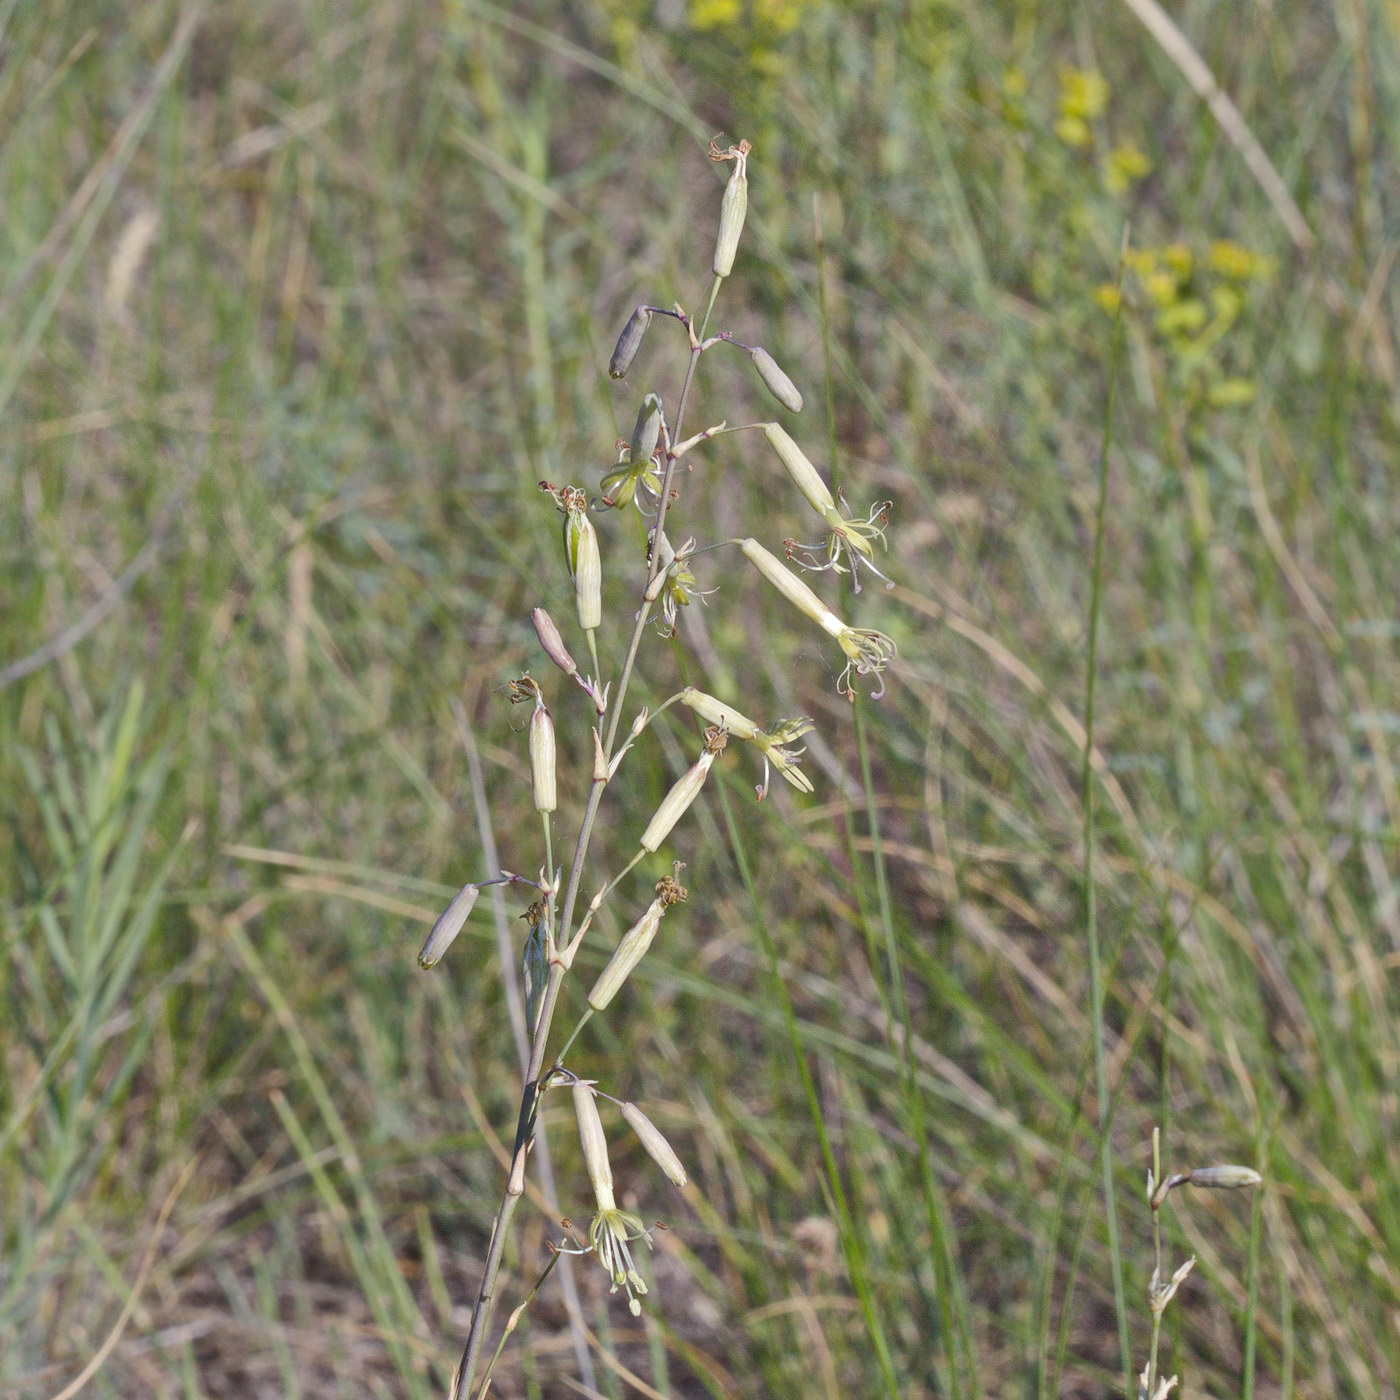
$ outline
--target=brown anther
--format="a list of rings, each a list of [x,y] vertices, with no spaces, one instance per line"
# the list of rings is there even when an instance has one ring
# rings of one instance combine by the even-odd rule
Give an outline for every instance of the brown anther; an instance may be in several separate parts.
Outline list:
[[[680,902],[684,902],[688,897],[688,890],[679,884],[673,876],[665,876],[658,881],[655,887],[655,893],[663,907],[670,907]]]
[[[541,900],[532,903],[520,917],[526,921],[532,927],[540,925],[545,919],[547,908],[545,901]]]
[[[718,726],[711,726],[706,729],[704,736],[704,745],[705,751],[718,755],[724,751],[728,741],[728,731]]]
[[[518,704],[537,697],[541,694],[540,688],[536,682],[526,674],[507,682],[510,704]]]

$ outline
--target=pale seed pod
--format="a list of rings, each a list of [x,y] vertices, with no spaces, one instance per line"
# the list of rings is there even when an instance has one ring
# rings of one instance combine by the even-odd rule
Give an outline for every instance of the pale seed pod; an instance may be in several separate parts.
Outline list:
[[[479,895],[479,887],[475,884],[467,884],[460,890],[434,924],[418,956],[418,965],[425,970],[431,968],[440,960],[460,932]]]
[[[586,632],[601,626],[601,559],[596,530],[587,514],[581,514],[577,527],[574,576],[577,612],[579,624]]]
[[[633,1129],[648,1153],[668,1178],[677,1186],[686,1186],[688,1176],[682,1163],[665,1138],[646,1115],[632,1102],[622,1104],[621,1111],[624,1118]]]
[[[644,850],[652,853],[656,851],[697,796],[714,761],[715,752],[708,748],[697,761],[673,786],[655,813],[641,837],[640,844]]]
[[[662,402],[658,395],[649,392],[645,397],[638,413],[630,442],[630,460],[634,465],[650,461],[656,451],[662,423]]]
[[[611,1168],[608,1156],[606,1139],[593,1088],[589,1084],[575,1080],[572,1086],[572,1095],[585,1163],[600,1210],[616,1209]]]
[[[747,180],[746,167],[747,151],[740,149],[733,156],[733,167],[722,198],[719,227],[712,265],[713,273],[719,277],[727,277],[731,273],[747,210]]]
[[[556,743],[553,723],[549,710],[542,704],[537,704],[530,721],[529,744],[534,805],[537,812],[552,813],[557,808],[556,765]]]
[[[652,311],[644,305],[639,305],[626,323],[617,342],[609,364],[609,373],[612,378],[619,379],[625,377],[637,353],[652,316]]]
[[[544,608],[536,607],[531,614],[531,620],[541,645],[549,659],[567,675],[574,678],[578,673],[577,665],[565,646],[557,626]]]
[[[788,376],[764,347],[751,347],[748,352],[765,386],[776,400],[785,408],[794,413],[802,412],[804,402],[801,394]]]
[[[1255,1170],[1241,1165],[1220,1165],[1209,1167],[1193,1169],[1187,1178],[1192,1186],[1219,1189],[1240,1189],[1258,1186],[1262,1183],[1262,1176]]]
[[[804,497],[817,513],[824,515],[836,511],[836,502],[829,488],[814,465],[787,432],[777,422],[763,424],[765,434],[789,475]]]
[[[596,1011],[604,1010],[649,948],[657,932],[664,909],[663,902],[658,898],[651,903],[643,915],[623,936],[608,963],[599,975],[587,998],[588,1004]]]
[[[798,576],[751,536],[741,541],[741,550],[762,575],[805,615],[831,635],[840,638],[847,626]]]

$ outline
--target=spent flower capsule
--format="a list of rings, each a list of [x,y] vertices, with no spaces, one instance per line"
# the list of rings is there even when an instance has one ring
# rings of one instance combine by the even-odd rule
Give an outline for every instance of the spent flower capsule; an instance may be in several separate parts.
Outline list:
[[[722,152],[715,141],[711,143],[709,154],[712,160],[734,162],[722,199],[719,227],[712,264],[713,273],[720,278],[731,274],[739,240],[746,216],[748,198],[746,164],[751,145],[746,139]]]

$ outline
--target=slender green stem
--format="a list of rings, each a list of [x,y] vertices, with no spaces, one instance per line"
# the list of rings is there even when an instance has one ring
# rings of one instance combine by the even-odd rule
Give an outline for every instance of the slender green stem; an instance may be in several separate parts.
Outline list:
[[[1121,293],[1110,345],[1108,382],[1101,435],[1090,590],[1084,740],[1081,771],[1085,916],[1089,964],[1090,1015],[1099,1134],[1098,1153],[1120,1351],[1128,1398],[1135,1396],[1121,1245],[1114,1186],[1110,1098],[1104,1029],[1105,994],[1094,860],[1096,836],[1096,791],[1092,763],[1095,741],[1098,645],[1103,592],[1103,572],[1109,459],[1122,328]]]
[[[468,1400],[489,1326],[506,1235],[524,1186],[524,1168],[535,1129],[539,1083],[565,968],[553,962],[541,1002],[526,1071],[507,1186],[495,1218],[469,1332],[451,1390],[451,1400]],[[593,779],[568,876],[562,916],[555,926],[556,947],[567,948],[571,937],[575,907],[606,776]],[[606,737],[602,738],[603,718],[597,722],[605,765],[613,754],[623,705],[652,607],[643,597],[619,678],[610,700]],[[700,351],[692,330],[690,351],[675,414],[673,434],[677,442]],[[654,529],[658,539],[664,526],[676,464],[675,453],[668,451]],[[660,550],[653,547],[643,593],[649,591],[662,568]],[[596,675],[602,680],[592,630],[587,634]],[[717,276],[711,290],[705,318],[713,307],[720,280]]]

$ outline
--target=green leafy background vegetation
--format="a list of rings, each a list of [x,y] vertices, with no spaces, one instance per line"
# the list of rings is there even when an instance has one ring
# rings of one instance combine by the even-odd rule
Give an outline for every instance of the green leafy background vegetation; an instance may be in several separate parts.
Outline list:
[[[692,679],[756,717],[811,713],[814,795],[753,803],[743,753],[680,829],[690,897],[616,1005],[585,1032],[589,1072],[649,1109],[693,1172],[679,1195],[624,1138],[613,1149],[624,1205],[661,1220],[646,1312],[630,1319],[588,1260],[575,1270],[596,1343],[650,1391],[595,1362],[607,1395],[1060,1397],[1119,1394],[1145,1350],[1150,1231],[1141,1189],[1154,1124],[1173,1168],[1240,1160],[1265,1173],[1258,1193],[1175,1193],[1166,1214],[1173,1257],[1200,1261],[1167,1315],[1165,1362],[1191,1396],[1394,1396],[1400,1308],[1400,1186],[1396,1176],[1400,899],[1396,230],[1397,10],[1381,0],[1173,5],[1173,15],[1280,177],[1274,191],[1129,4],[714,0],[495,7],[484,0],[26,4],[0,3],[0,984],[0,1391],[52,1397],[94,1361],[93,1396],[436,1396],[456,1361],[519,1093],[488,900],[432,975],[413,966],[425,925],[485,858],[453,701],[471,717],[502,863],[537,863],[523,746],[500,687],[539,658],[528,609],[571,610],[545,478],[594,488],[642,391],[676,392],[673,326],[657,323],[628,385],[602,372],[615,333],[638,300],[694,305],[704,291],[720,183],[703,147],[720,130],[752,140],[750,222],[716,322],[768,346],[808,394],[793,430],[855,503],[892,499],[891,593],[868,587],[851,608],[901,647],[887,698],[846,704],[828,651],[727,562],[696,569],[716,593],[689,645],[653,648],[650,698]],[[683,511],[697,534],[801,535],[804,509],[751,437],[722,438],[684,481]],[[500,1363],[501,1395],[567,1395],[576,1363],[553,1279]],[[689,751],[680,720],[654,736],[607,807],[604,840],[624,852]],[[1090,784],[1082,785],[1096,494],[1110,373],[1115,373]],[[1085,872],[1097,899],[1114,1210],[1101,1190]],[[746,364],[706,357],[701,417],[769,417]],[[560,1228],[532,1205],[506,1264],[507,1307],[534,1281]],[[602,520],[611,609],[627,624],[640,535],[633,520]],[[565,1110],[549,1110],[562,1211],[586,1219],[587,1188]],[[586,715],[559,691],[565,803],[577,810],[587,777]]]

